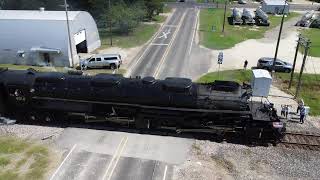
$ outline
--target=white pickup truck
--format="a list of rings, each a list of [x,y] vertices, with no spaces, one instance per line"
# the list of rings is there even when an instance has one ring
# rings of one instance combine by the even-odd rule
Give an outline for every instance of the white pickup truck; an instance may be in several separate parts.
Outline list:
[[[82,61],[81,62],[81,68],[84,70],[90,68],[106,68],[115,69],[120,68],[120,66],[122,63],[121,55],[119,54],[97,54],[95,55]]]

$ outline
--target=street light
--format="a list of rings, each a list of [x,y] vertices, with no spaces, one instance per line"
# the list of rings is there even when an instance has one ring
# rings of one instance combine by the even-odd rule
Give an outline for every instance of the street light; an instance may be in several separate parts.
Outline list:
[[[284,11],[285,13],[285,9],[287,4],[287,0],[285,0],[283,7],[282,14],[283,14],[282,17],[280,28],[278,37],[276,49],[274,58],[271,71],[271,75],[273,72],[274,70],[275,72],[275,65],[277,57],[279,45],[280,43],[281,35],[283,27],[284,19],[285,15]]]
[[[74,65],[73,54],[72,43],[70,33],[69,17],[68,16],[68,7],[67,0],[64,0],[64,4],[66,16],[67,26],[68,33],[69,45],[71,57],[71,64],[72,62],[71,67],[75,66]]]
[[[224,12],[224,16],[223,23],[222,33],[224,33],[225,27],[226,15],[227,1],[228,0],[225,0]]]
[[[109,24],[110,22],[109,26],[110,30],[109,28],[110,34],[110,45],[112,46],[113,45],[112,40],[112,15],[111,8],[111,4],[110,0],[108,1],[109,9],[109,22],[110,20]]]

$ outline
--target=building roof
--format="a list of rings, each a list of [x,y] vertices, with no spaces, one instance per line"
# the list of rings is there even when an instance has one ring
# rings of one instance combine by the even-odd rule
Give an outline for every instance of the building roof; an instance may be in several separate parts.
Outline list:
[[[271,75],[270,74],[267,70],[261,69],[255,69],[253,70],[252,70],[254,78],[263,78],[272,79]]]
[[[45,11],[35,10],[0,10],[0,20],[5,20],[3,19],[10,20],[52,20],[65,21],[66,19],[66,15],[65,11],[49,11],[43,10]],[[69,20],[74,20],[75,18],[81,11],[68,11],[68,14]]]
[[[264,0],[265,4],[270,5],[285,5],[285,2],[287,1],[283,0]]]

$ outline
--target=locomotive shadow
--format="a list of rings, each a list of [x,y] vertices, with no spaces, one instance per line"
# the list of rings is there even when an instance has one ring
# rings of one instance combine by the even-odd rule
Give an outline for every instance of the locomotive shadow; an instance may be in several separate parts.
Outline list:
[[[40,123],[32,124],[28,123],[28,124],[20,122],[16,124],[28,125],[32,125],[46,127],[69,128],[76,128],[96,130],[101,130],[115,132],[119,132],[135,134],[148,135],[160,136],[173,137],[190,139],[195,140],[205,140],[218,143],[229,143],[248,146],[250,147],[261,146],[269,146],[270,142],[262,140],[249,139],[246,137],[233,133],[227,133],[223,135],[219,134],[205,133],[187,133],[185,132],[181,133],[177,133],[173,130],[155,129],[137,129],[133,127],[129,127],[125,128],[121,126],[103,122],[104,123],[78,123],[80,122],[70,124],[66,123],[52,124],[54,123]]]

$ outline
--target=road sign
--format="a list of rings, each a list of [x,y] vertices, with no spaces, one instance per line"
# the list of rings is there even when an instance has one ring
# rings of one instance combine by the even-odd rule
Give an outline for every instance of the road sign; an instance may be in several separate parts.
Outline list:
[[[223,52],[219,52],[218,59],[218,64],[222,64],[223,62]]]

